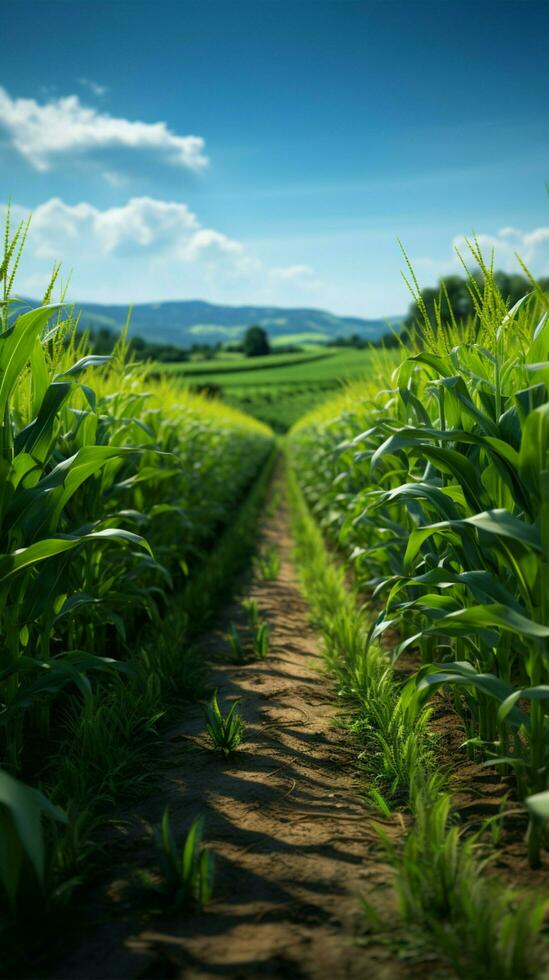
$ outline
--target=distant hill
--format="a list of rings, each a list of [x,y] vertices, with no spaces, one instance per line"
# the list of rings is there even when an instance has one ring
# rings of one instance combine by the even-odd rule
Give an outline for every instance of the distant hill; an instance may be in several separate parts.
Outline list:
[[[356,334],[365,339],[376,340],[389,330],[388,321],[397,328],[403,320],[402,316],[368,320],[355,317],[340,317],[322,310],[302,308],[284,308],[260,306],[221,306],[197,300],[136,304],[132,310],[129,335],[138,335],[149,341],[188,347],[195,343],[211,343],[238,340],[250,325],[257,324],[265,328],[273,342],[301,343],[326,340]],[[81,327],[107,327],[117,332],[125,325],[128,312],[128,306],[95,304],[76,304],[81,311]]]

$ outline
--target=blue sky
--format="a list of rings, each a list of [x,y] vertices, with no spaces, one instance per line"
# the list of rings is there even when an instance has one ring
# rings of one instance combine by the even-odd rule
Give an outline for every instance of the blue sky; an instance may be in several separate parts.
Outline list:
[[[133,302],[186,298],[318,307],[369,317],[400,313],[409,305],[396,238],[401,237],[425,286],[457,268],[452,246],[474,230],[486,248],[496,247],[496,265],[514,270],[517,249],[538,275],[549,275],[549,204],[543,184],[549,177],[548,2],[392,2],[303,0],[107,2],[100,1],[2,2],[5,43],[0,74],[0,167],[4,199],[11,193],[15,215],[35,214],[18,291],[38,296],[54,257],[62,260],[65,274],[72,270],[71,296],[78,301]]]

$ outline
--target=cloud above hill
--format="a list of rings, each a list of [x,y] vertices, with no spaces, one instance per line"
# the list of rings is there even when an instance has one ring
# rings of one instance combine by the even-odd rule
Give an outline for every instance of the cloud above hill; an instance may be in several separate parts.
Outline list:
[[[74,294],[82,299],[108,302],[143,301],[158,299],[206,296],[218,301],[236,300],[244,290],[250,299],[297,303],[321,285],[309,266],[269,267],[245,244],[217,229],[204,226],[186,203],[141,196],[131,198],[122,205],[101,209],[88,202],[69,204],[56,196],[34,208],[17,289],[21,295],[39,296],[45,287],[52,263],[60,260],[66,273],[74,269]],[[13,205],[12,224],[29,216],[29,208]]]
[[[215,230],[202,227],[197,217],[185,203],[164,201],[145,196],[130,198],[126,204],[101,210],[86,201],[71,206],[59,198],[53,198],[38,206],[32,214],[32,232],[30,246],[38,258],[52,259],[56,257],[86,260],[118,256],[161,255],[171,261],[186,263],[223,261],[226,266],[232,265],[235,271],[246,271],[250,266],[250,257],[246,255],[242,244]],[[25,215],[25,209],[18,209],[17,214]]]
[[[0,87],[0,127],[6,131],[14,148],[38,171],[48,171],[62,158],[75,153],[86,153],[104,149],[120,148],[153,152],[159,155],[172,165],[197,173],[205,169],[209,161],[204,152],[204,138],[194,135],[181,136],[172,132],[164,122],[148,123],[114,116],[83,104],[77,95],[70,95],[41,103],[32,98],[12,98],[4,88]]]

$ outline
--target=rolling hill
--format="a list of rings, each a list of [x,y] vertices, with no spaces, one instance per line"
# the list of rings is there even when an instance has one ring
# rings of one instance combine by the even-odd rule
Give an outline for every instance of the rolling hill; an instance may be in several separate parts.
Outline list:
[[[383,319],[363,319],[356,317],[340,317],[322,310],[302,308],[285,308],[258,306],[223,306],[196,300],[141,304],[133,307],[130,324],[130,335],[139,335],[150,341],[187,347],[195,343],[212,343],[238,340],[250,325],[258,324],[266,328],[273,343],[297,343],[321,341],[357,334],[365,339],[376,340],[389,330],[389,322],[395,327],[400,326],[403,316],[394,316]],[[118,332],[126,322],[129,307],[120,305],[81,304],[81,327],[106,327]]]

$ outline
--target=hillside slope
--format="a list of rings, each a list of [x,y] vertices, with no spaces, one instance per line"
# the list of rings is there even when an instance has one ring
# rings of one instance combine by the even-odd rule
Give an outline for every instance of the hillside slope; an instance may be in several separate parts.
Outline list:
[[[196,300],[142,304],[133,306],[130,325],[130,334],[139,335],[148,340],[185,346],[200,342],[211,343],[238,340],[249,325],[258,324],[266,329],[272,339],[287,338],[289,342],[324,340],[357,334],[366,339],[375,340],[389,330],[388,322],[397,327],[404,317],[398,316],[368,320],[355,317],[339,317],[331,313],[318,309],[253,306],[223,306]],[[126,323],[128,306],[93,304],[82,304],[81,326],[106,327],[118,331]]]

